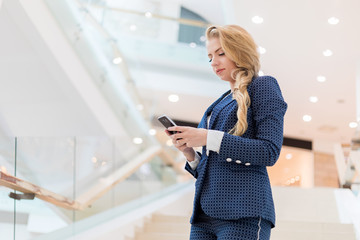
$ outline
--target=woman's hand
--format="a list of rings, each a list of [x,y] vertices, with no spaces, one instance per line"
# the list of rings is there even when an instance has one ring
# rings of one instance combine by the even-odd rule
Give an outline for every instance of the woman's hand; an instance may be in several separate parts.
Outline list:
[[[176,140],[176,144],[179,146],[186,145],[186,147],[201,147],[206,145],[207,139],[207,130],[202,128],[187,127],[181,126],[176,126],[172,127],[169,127],[168,130],[170,131],[174,131],[178,132],[170,136]]]
[[[207,137],[207,130],[205,129],[189,127],[175,126],[176,127],[171,127],[169,128],[165,131],[167,135],[171,138],[174,146],[184,154],[188,161],[193,161],[195,157],[195,152],[192,147],[198,147],[206,145]],[[169,131],[176,131],[177,133],[170,135]]]

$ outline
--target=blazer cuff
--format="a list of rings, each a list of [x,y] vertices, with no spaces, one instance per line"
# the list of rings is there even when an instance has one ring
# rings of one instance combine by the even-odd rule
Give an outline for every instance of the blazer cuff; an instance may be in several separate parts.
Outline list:
[[[224,134],[224,132],[216,130],[208,130],[207,137],[206,153],[207,157],[209,155],[209,151],[213,151],[217,153],[219,153],[221,144]]]
[[[190,162],[191,161],[187,161],[190,166],[192,170],[195,170],[197,167],[199,163],[201,158],[199,154],[197,153],[199,152],[195,152],[195,158],[194,160]]]

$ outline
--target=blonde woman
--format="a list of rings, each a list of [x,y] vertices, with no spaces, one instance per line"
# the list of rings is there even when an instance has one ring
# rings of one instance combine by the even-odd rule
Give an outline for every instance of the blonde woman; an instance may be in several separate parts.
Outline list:
[[[271,228],[275,227],[275,214],[271,188],[266,167],[274,165],[278,158],[281,149],[283,138],[283,120],[287,107],[276,79],[269,76],[257,76],[260,69],[259,57],[256,44],[248,32],[235,24],[225,26],[211,26],[206,30],[208,56],[213,71],[220,79],[229,83],[230,90],[225,93],[207,109],[200,123],[198,128],[179,126],[168,128],[167,132],[172,139],[174,146],[182,152],[187,159],[186,169],[196,178],[193,214],[191,218],[191,240],[203,240],[270,239]],[[202,147],[202,152],[195,152],[192,147]],[[171,136],[168,131],[178,131]]]

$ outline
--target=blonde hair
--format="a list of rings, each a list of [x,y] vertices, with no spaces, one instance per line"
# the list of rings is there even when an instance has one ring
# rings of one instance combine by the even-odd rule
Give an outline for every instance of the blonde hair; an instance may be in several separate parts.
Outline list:
[[[247,110],[250,105],[250,98],[247,89],[253,78],[257,76],[260,68],[259,54],[257,50],[257,46],[249,33],[244,29],[236,25],[228,25],[224,26],[210,26],[206,31],[206,37],[208,40],[212,38],[218,38],[221,46],[227,57],[235,63],[237,68],[233,71],[231,76],[235,81],[233,97],[237,102],[238,106],[237,114],[238,120],[234,128],[230,130],[231,134],[239,136],[243,135],[246,131],[248,127],[247,118]]]

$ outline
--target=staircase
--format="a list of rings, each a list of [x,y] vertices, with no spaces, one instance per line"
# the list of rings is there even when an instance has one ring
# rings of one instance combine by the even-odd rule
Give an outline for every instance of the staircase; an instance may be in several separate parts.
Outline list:
[[[305,222],[297,221],[278,221],[276,228],[273,229],[271,235],[271,240],[305,240],[309,239],[314,240],[356,240],[352,224],[330,223]],[[165,215],[159,214],[154,214],[151,219],[147,220],[142,229],[138,229],[135,238],[129,238],[126,240],[188,240],[190,233],[190,225],[189,221],[190,217]]]
[[[295,221],[278,221],[275,228],[272,231],[271,236],[271,240],[309,240],[356,240],[353,226],[352,224],[330,223],[305,222]]]
[[[189,239],[190,231],[190,222],[189,224],[190,217],[180,216],[175,216],[159,214],[154,214],[151,219],[146,222],[145,223],[143,228],[138,230],[134,239],[132,240],[185,240]]]
[[[356,214],[358,211],[356,207],[358,203],[349,201],[354,197],[350,190],[346,189],[318,188],[307,189],[291,187],[273,187],[273,191],[277,217],[276,226],[272,231],[271,236],[271,240],[305,240],[309,239],[314,240],[356,240],[356,236],[353,223],[351,223],[354,218],[351,214]],[[154,213],[144,221],[143,227],[136,229],[134,237],[125,240],[185,240],[189,239],[190,227],[190,214],[192,207],[192,193],[189,193],[187,197]]]

